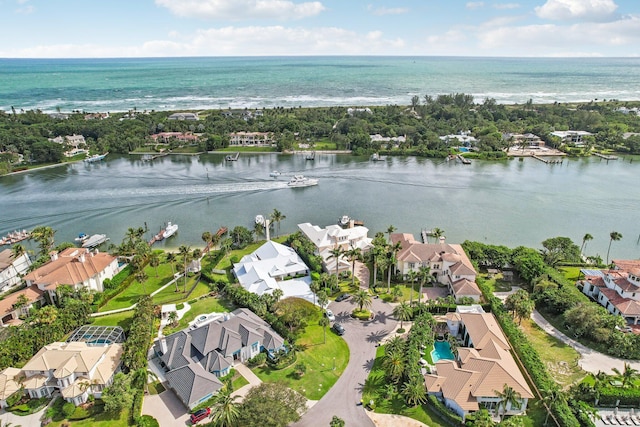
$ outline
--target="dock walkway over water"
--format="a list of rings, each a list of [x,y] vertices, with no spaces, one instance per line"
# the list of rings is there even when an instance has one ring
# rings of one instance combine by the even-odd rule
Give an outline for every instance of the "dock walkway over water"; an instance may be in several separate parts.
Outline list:
[[[607,155],[599,153],[592,153],[596,156],[599,157],[608,161],[611,160],[617,160],[618,158],[617,156],[613,155]]]
[[[563,158],[559,158],[547,159],[540,157],[536,155],[533,155],[532,157],[537,160],[541,161],[547,164],[562,164],[563,162]]]

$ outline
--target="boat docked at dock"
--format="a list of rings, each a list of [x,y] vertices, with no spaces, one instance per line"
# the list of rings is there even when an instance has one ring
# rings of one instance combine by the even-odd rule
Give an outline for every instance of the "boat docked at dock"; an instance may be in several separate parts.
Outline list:
[[[98,154],[91,156],[88,157],[84,159],[84,162],[91,163],[101,161],[109,154],[108,152],[103,154]]]
[[[343,216],[339,218],[338,223],[341,227],[345,227],[349,226],[351,219],[348,215],[343,215]]]
[[[300,187],[304,187],[313,186],[318,184],[318,180],[316,179],[309,178],[302,175],[294,175],[292,179],[288,182],[288,186],[297,188]]]
[[[109,238],[104,234],[94,234],[89,237],[82,243],[82,247],[85,248],[94,248],[99,246],[109,240]]]
[[[74,240],[77,242],[82,242],[86,241],[89,237],[88,235],[84,233],[80,233]]]
[[[166,239],[170,237],[175,234],[178,230],[178,225],[168,221],[167,226],[162,234],[163,235],[163,239]]]
[[[265,219],[263,215],[256,215],[255,218],[255,222],[256,224],[265,225]]]

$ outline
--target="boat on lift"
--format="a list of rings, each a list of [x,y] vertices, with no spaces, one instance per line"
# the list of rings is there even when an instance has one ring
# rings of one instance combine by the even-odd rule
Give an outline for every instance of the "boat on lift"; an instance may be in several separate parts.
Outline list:
[[[174,235],[178,230],[178,224],[173,224],[172,222],[168,222],[164,232],[163,233],[163,239],[166,239]]]

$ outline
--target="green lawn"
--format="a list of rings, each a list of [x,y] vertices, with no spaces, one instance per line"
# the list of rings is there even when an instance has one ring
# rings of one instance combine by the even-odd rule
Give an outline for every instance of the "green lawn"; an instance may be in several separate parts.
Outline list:
[[[121,326],[124,330],[128,330],[133,320],[134,310],[131,310],[123,312],[93,318],[92,324],[99,326]]]
[[[191,305],[191,309],[187,311],[176,327],[166,327],[162,330],[164,335],[169,335],[174,332],[178,331],[187,327],[189,323],[193,321],[198,315],[211,313],[214,312],[229,312],[236,308],[230,301],[213,297],[199,299],[199,300]]]
[[[503,280],[502,272],[491,277],[488,277],[488,275],[483,274],[484,283],[490,288],[492,292],[506,292],[511,291],[513,283]]]
[[[249,254],[253,252],[257,249],[264,244],[264,241],[258,241],[260,242],[255,242],[249,245],[245,248],[240,250],[234,250],[225,255],[215,268],[221,270],[225,270],[231,267],[231,257],[237,257],[237,259],[241,259],[244,256]]]
[[[527,336],[532,345],[537,351],[540,357],[545,364],[551,375],[562,387],[567,387],[582,380],[587,373],[578,366],[579,353],[571,347],[542,330],[539,326],[529,319],[524,319],[519,327]]]
[[[379,285],[376,289],[383,300],[387,302],[409,302],[411,299],[411,284],[409,283],[396,284],[392,283],[391,292],[393,292],[393,287],[398,286],[402,291],[402,296],[400,296],[396,299],[394,299],[393,295],[387,292],[387,286],[385,281],[384,285]],[[413,283],[413,301],[417,301],[419,293],[420,285],[419,283]],[[422,298],[422,302],[426,299]]]
[[[96,411],[95,415],[86,419],[77,421],[71,421],[63,419],[59,420],[63,416],[59,415],[55,416],[53,421],[47,425],[54,427],[64,426],[66,425],[72,427],[112,427],[129,426],[129,410],[124,410],[116,415],[108,414],[102,411],[102,405],[100,404],[101,400],[96,400],[95,406],[88,411]],[[54,405],[61,407],[63,402],[56,402]]]
[[[239,374],[237,374],[234,378],[232,382],[233,390],[237,390],[246,385],[249,384],[249,381]]]
[[[383,399],[383,388],[386,383],[383,370],[381,366],[384,353],[384,346],[377,347],[375,362],[365,384],[365,388],[363,394],[363,402],[368,403],[371,399],[376,404],[375,412],[385,414],[397,414],[406,416],[420,421],[429,426],[438,427],[448,426],[439,416],[435,411],[426,405],[422,405],[414,407],[407,407],[405,401],[401,397],[396,395],[389,399]]]
[[[139,298],[146,293],[148,294],[153,292],[170,281],[173,277],[173,273],[170,265],[165,263],[160,265],[157,270],[157,275],[154,267],[147,266],[144,271],[149,278],[142,284],[135,280],[125,289],[120,293],[114,297],[98,311],[106,311],[128,307],[136,303]]]
[[[293,366],[279,370],[273,370],[266,366],[253,369],[257,376],[263,381],[268,382],[283,381],[291,388],[299,392],[307,398],[313,400],[319,400],[333,385],[338,379],[348,364],[349,356],[349,350],[345,340],[333,333],[327,326],[326,335],[326,343],[323,343],[323,328],[316,324],[318,319],[310,320],[305,332],[297,343],[306,349],[298,354],[296,363],[304,363],[308,369],[300,379],[295,376]]]
[[[176,303],[183,302],[188,299],[193,299],[206,294],[210,292],[211,290],[207,284],[202,281],[199,282],[191,294],[187,298],[187,294],[183,292],[184,286],[184,277],[178,281],[178,292],[176,292],[176,287],[174,283],[157,294],[153,297],[153,302],[158,305],[170,303]],[[192,276],[193,277],[188,277],[186,288],[188,293],[195,283],[196,278]]]
[[[580,269],[585,267],[559,267],[558,270],[559,271],[563,274],[566,279],[572,282],[577,282],[580,276],[581,276]]]

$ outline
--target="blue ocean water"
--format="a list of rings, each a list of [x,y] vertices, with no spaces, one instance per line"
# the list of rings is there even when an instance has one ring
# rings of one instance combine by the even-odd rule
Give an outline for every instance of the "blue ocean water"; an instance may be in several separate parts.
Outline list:
[[[640,100],[640,58],[478,58],[444,57],[199,57],[189,58],[94,59],[0,59],[0,109],[40,109],[46,112],[79,110],[92,111],[163,110],[229,108],[257,108],[311,106],[341,106],[409,104],[412,96],[434,95],[458,92],[473,94],[478,102],[489,96],[501,103],[523,103],[530,99],[537,103],[584,101],[599,99]]]

